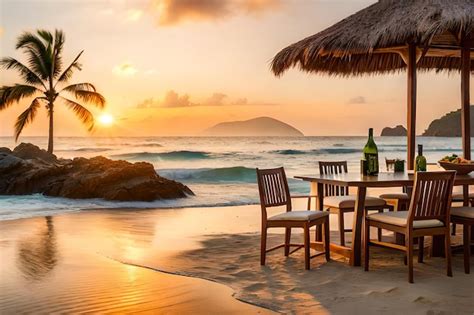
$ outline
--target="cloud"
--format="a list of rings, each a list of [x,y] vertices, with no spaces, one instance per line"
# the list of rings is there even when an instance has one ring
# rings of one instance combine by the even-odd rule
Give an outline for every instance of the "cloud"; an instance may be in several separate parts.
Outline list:
[[[150,108],[165,107],[169,108],[176,107],[182,107],[197,106],[198,104],[191,103],[189,99],[189,95],[185,94],[180,96],[179,94],[172,90],[167,92],[162,100],[156,100],[153,98],[149,98],[138,104],[137,103],[137,108],[141,109],[146,108]]]
[[[205,101],[203,105],[206,106],[220,106],[224,105],[224,103],[227,97],[227,95],[222,93],[215,93]]]
[[[161,100],[152,98],[148,98],[136,105],[136,108],[140,109],[149,108],[173,108],[186,107],[209,106],[216,106],[214,107],[223,106],[273,106],[278,104],[270,103],[250,103],[247,98],[237,98],[233,100],[229,99],[228,95],[218,92],[213,93],[210,97],[206,98],[201,102],[192,102],[188,94],[181,95],[170,89]]]
[[[230,104],[235,105],[247,105],[248,103],[248,99],[246,98],[239,98],[237,99],[233,102]]]
[[[347,103],[350,104],[366,104],[367,102],[366,98],[363,96],[358,96],[354,97],[350,99],[349,99]]]
[[[158,25],[173,25],[188,21],[192,21],[215,20],[234,15],[241,14],[256,14],[275,9],[280,4],[281,0],[152,0],[151,8],[154,15],[156,15]]]
[[[163,107],[185,107],[194,105],[189,100],[189,95],[185,94],[180,96],[179,94],[174,91],[170,90],[172,91],[168,91],[165,97],[161,103],[162,108]]]
[[[129,77],[135,75],[138,71],[132,64],[125,62],[118,65],[113,68],[113,73],[119,76]]]
[[[134,22],[139,20],[142,16],[143,15],[143,11],[138,9],[129,9],[131,10],[127,10],[126,15],[126,20],[129,21]]]

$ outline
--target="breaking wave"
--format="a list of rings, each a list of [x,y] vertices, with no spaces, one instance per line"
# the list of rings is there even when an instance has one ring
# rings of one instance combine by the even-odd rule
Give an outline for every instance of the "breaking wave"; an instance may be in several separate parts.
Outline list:
[[[211,168],[189,169],[175,169],[159,170],[158,173],[162,176],[170,179],[187,182],[229,182],[252,183],[256,183],[256,170],[253,168],[249,168],[241,166],[234,167]]]
[[[144,152],[130,153],[113,155],[110,157],[134,161],[139,160],[146,160],[150,161],[161,160],[188,160],[207,159],[212,158],[210,153],[201,151],[171,151],[169,152],[162,152],[158,153],[148,152]]]

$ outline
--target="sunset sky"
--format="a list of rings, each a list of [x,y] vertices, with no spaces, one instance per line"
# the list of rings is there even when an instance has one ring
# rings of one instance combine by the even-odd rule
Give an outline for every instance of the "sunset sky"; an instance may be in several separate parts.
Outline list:
[[[61,29],[66,33],[65,59],[71,61],[80,50],[85,50],[82,58],[83,70],[76,73],[71,82],[92,82],[107,99],[106,112],[116,118],[114,124],[109,127],[98,125],[93,135],[139,136],[198,135],[203,130],[219,122],[269,116],[282,120],[294,126],[307,135],[365,135],[368,127],[375,127],[377,134],[382,127],[406,123],[406,74],[345,79],[311,75],[293,69],[278,78],[269,71],[269,62],[279,50],[296,41],[318,32],[376,1],[354,0],[337,1],[323,0],[200,0],[86,1],[74,0],[64,1],[0,0],[0,55],[24,59],[20,52],[14,49],[17,37],[24,31]],[[460,103],[460,78],[458,74],[431,74],[420,75],[418,82],[418,133],[422,132],[431,120],[458,108]],[[87,131],[69,110],[57,108],[55,136],[88,135]],[[30,104],[26,101],[0,113],[0,136],[12,136],[15,118]],[[24,135],[47,135],[46,113],[43,111],[34,123],[24,130]],[[9,85],[18,81],[15,71],[1,71],[0,84]]]

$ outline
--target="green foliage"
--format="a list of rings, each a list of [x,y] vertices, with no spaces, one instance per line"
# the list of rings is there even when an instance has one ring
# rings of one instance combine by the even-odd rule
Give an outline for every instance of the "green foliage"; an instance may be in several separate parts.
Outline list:
[[[81,70],[79,59],[84,51],[81,51],[67,67],[63,69],[63,51],[65,40],[65,34],[60,30],[55,30],[54,34],[45,30],[38,30],[34,33],[25,32],[19,36],[17,40],[16,49],[21,50],[27,59],[25,64],[12,57],[5,57],[0,60],[0,67],[7,70],[12,69],[17,71],[21,79],[27,84],[16,84],[12,86],[0,86],[0,111],[27,98],[35,97],[31,102],[29,106],[17,119],[15,126],[15,139],[17,140],[24,127],[33,121],[39,108],[44,105],[48,111],[48,115],[52,117],[56,99],[60,98],[62,104],[73,110],[77,117],[92,130],[94,125],[94,118],[91,112],[77,101],[94,105],[101,109],[105,106],[106,100],[91,83],[81,83],[73,84],[63,87],[58,92],[57,88],[69,81],[76,70]],[[62,96],[63,92],[73,96],[77,100],[72,100]]]

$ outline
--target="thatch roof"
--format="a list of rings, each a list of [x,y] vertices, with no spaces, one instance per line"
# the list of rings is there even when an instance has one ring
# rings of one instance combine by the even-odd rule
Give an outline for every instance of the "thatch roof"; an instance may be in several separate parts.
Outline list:
[[[418,56],[424,56],[417,62],[417,67],[422,70],[452,71],[460,69],[460,40],[461,34],[469,34],[474,31],[474,0],[382,0],[352,15],[332,26],[316,34],[291,45],[279,52],[272,61],[271,68],[275,75],[280,75],[289,68],[298,66],[303,71],[343,76],[360,75],[369,73],[376,74],[402,71],[406,66],[400,52],[405,51],[408,43],[414,43],[420,48],[416,51]],[[471,45],[471,69],[474,69],[474,49]]]

